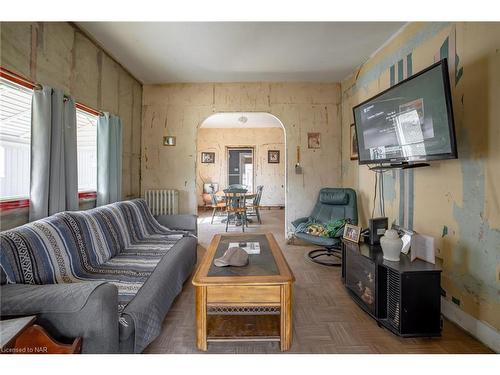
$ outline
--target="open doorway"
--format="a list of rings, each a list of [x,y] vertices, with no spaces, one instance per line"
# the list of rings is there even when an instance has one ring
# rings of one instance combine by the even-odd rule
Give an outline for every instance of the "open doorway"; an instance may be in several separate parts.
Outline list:
[[[239,148],[227,147],[227,161],[228,169],[227,173],[228,185],[241,185],[246,187],[248,191],[253,192],[255,191],[254,182],[254,173],[255,169],[254,164],[254,148]]]
[[[270,230],[262,225],[272,225],[285,231],[286,201],[286,138],[284,126],[279,119],[269,113],[257,112],[227,112],[212,114],[200,124],[197,133],[196,177],[198,204],[200,220],[208,219],[210,230],[217,230],[216,224],[222,222],[222,216],[211,225],[214,202],[226,197],[223,191],[231,185],[241,185],[248,193],[247,202],[250,206],[254,204],[255,196],[260,196],[259,206],[263,224],[260,225],[260,220],[254,220],[249,230],[262,231]]]

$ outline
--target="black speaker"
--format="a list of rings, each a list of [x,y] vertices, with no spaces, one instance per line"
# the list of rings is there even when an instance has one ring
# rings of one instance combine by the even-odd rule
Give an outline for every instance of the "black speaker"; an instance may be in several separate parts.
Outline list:
[[[379,217],[377,218],[373,218],[369,219],[369,235],[368,239],[370,245],[375,245],[380,244],[380,238],[385,232],[388,228],[388,217]]]

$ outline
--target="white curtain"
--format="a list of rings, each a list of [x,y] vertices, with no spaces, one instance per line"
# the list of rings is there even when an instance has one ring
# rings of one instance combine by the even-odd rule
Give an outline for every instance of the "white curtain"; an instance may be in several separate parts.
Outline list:
[[[75,103],[72,98],[66,98],[61,90],[43,86],[41,90],[34,90],[32,104],[31,157],[30,202],[29,216],[30,222],[56,213],[61,211],[78,209],[77,153],[76,122],[76,112]]]
[[[109,113],[105,113],[99,117],[97,127],[97,206],[100,206],[122,200],[122,123],[120,118]]]

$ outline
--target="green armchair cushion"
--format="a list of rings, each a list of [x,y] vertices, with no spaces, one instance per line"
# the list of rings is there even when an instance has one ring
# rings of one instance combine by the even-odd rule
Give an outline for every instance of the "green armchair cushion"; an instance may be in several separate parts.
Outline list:
[[[358,221],[356,192],[352,189],[348,188],[324,188],[320,190],[316,203],[310,216],[297,219],[291,223],[296,230],[304,222],[312,222],[324,224],[331,223],[339,219],[349,219],[352,224],[357,225]],[[295,231],[295,236],[313,244],[327,247],[336,245],[340,242],[341,232],[337,234],[336,238],[323,237]]]

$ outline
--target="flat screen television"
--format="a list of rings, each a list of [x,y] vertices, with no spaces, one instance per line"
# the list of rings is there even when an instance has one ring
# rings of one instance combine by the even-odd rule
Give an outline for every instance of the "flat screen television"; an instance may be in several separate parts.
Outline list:
[[[387,163],[396,165],[424,161],[457,158],[453,113],[447,61],[444,59],[371,98],[353,108],[358,152],[358,164],[372,164]]]

